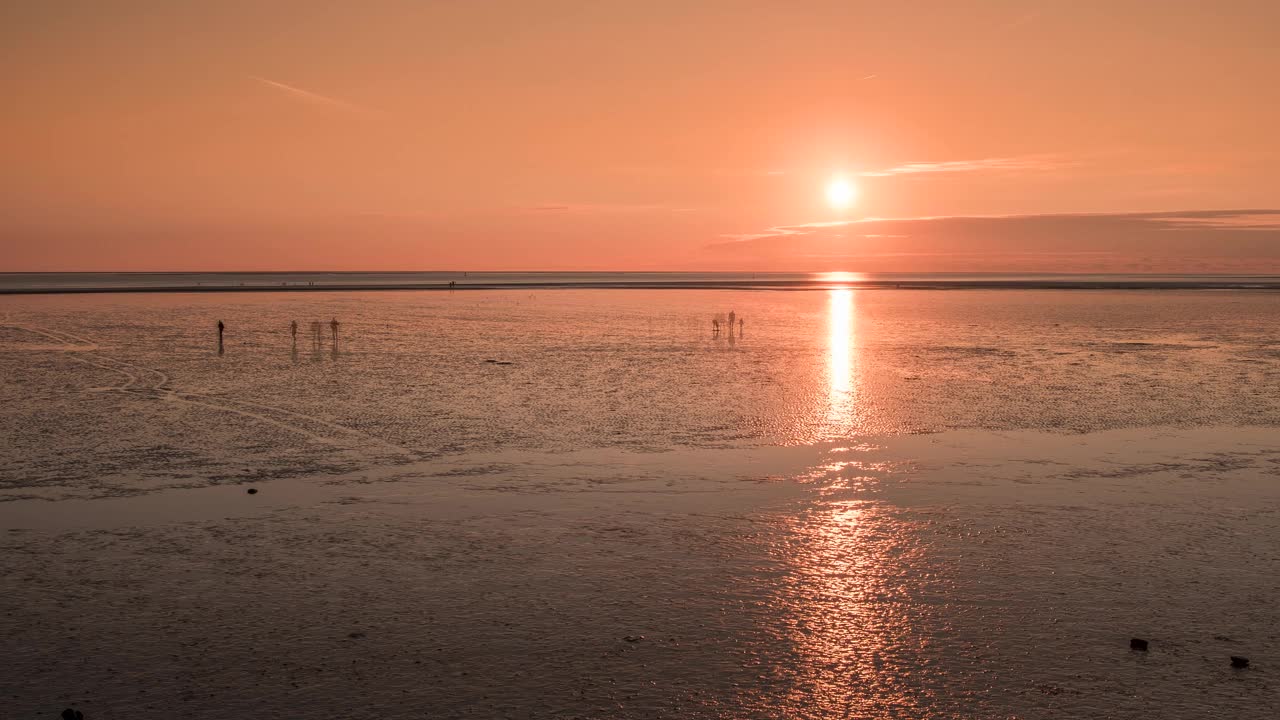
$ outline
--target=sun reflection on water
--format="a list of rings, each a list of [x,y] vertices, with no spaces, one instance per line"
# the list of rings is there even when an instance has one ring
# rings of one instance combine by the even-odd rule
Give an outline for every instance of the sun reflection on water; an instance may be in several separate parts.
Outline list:
[[[917,717],[919,699],[910,667],[904,665],[916,635],[900,608],[906,591],[897,565],[913,562],[908,531],[874,502],[847,497],[823,501],[811,511],[794,519],[789,563],[792,568],[782,621],[797,658],[791,690],[783,700],[783,717]]]
[[[825,439],[840,439],[848,437],[861,427],[863,418],[859,406],[859,383],[856,350],[857,325],[856,320],[855,290],[843,288],[828,291],[829,295],[828,345],[829,349],[828,370],[829,380],[827,413],[824,424]]]
[[[827,291],[825,412],[819,416],[822,442],[830,443],[825,458],[804,479],[817,485],[811,508],[788,519],[789,538],[783,551],[789,568],[780,621],[797,661],[792,671],[790,692],[781,699],[779,717],[918,717],[921,708],[909,660],[914,631],[901,609],[907,590],[901,571],[910,566],[915,548],[909,528],[877,501],[868,498],[869,489],[893,469],[873,453],[879,446],[862,438],[868,434],[869,421],[858,317],[858,289],[836,286]],[[826,278],[838,283],[852,278]]]
[[[846,288],[867,278],[864,273],[841,271],[830,272],[817,273],[813,276],[817,281],[827,284],[834,288]]]

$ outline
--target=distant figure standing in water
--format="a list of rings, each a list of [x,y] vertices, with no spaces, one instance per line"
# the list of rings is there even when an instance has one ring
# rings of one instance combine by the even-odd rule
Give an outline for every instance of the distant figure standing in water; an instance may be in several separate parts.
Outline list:
[[[718,335],[720,331],[720,323],[717,318],[713,318],[712,322],[713,330],[713,335]]]
[[[736,319],[736,315],[735,311],[731,310],[728,315],[728,321],[729,331],[732,332],[735,324]]]
[[[312,321],[311,325],[311,329],[313,341],[313,349],[319,350],[321,343],[321,325],[319,321]]]
[[[223,321],[219,320],[217,324],[218,340],[218,348],[220,355],[223,351],[223,343],[225,326]]]
[[[739,335],[742,335],[744,328],[745,322],[743,318],[739,317],[738,321],[739,327]]]
[[[296,320],[292,320],[290,325],[291,335],[293,343],[296,347],[296,339],[297,335],[298,327]]]
[[[338,342],[340,324],[335,318],[331,320],[330,324],[332,335],[333,345],[336,350]]]

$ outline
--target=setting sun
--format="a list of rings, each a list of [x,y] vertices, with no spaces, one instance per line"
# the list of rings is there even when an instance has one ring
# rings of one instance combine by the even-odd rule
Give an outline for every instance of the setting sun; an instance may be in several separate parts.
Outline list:
[[[854,203],[857,193],[856,187],[846,179],[842,177],[835,177],[827,184],[825,192],[828,204],[833,208],[839,210],[846,209]]]

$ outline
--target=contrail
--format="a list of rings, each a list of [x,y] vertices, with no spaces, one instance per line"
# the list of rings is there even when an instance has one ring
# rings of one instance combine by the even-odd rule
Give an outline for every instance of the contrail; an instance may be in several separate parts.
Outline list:
[[[371,112],[368,109],[342,100],[322,95],[258,76],[249,76],[251,79],[273,88],[278,89],[301,101],[319,105],[323,105],[351,112],[364,113]]]

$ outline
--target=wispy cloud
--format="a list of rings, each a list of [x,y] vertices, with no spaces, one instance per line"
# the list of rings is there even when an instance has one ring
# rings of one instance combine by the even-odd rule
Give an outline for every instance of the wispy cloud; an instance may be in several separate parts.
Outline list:
[[[941,271],[1002,270],[1097,272],[1227,272],[1252,274],[1280,272],[1280,209],[1232,209],[1118,213],[927,217],[808,223],[778,226],[760,232],[725,236],[703,247],[715,257],[731,257],[739,263],[771,267],[800,267],[817,262],[836,269]]]
[[[1030,155],[1028,156],[989,158],[973,160],[918,162],[910,162],[885,169],[865,171],[859,174],[864,177],[885,177],[903,175],[937,173],[956,173],[989,171],[1008,172],[1048,170],[1070,165],[1057,156],[1047,155]]]
[[[648,204],[561,202],[548,202],[543,204],[511,207],[512,211],[523,213],[569,213],[577,215],[587,214],[628,213],[678,212],[694,212],[697,208],[683,207],[675,208],[659,204]]]
[[[283,83],[258,76],[248,76],[253,80],[266,86],[283,92],[294,99],[311,104],[324,106],[349,112],[362,113],[370,113],[375,111],[337,98],[319,94]]]
[[[1045,12],[1042,8],[1024,13],[998,25],[998,29],[1003,30],[1009,30],[1023,25],[1033,21],[1040,17]]]
[[[880,239],[962,236],[994,236],[1006,233],[1011,237],[1059,238],[1101,236],[1112,233],[1138,235],[1177,233],[1182,235],[1216,233],[1212,238],[1245,237],[1241,233],[1280,238],[1280,209],[1231,209],[1227,210],[1192,210],[1159,212],[1055,214],[993,216],[951,216],[900,218],[868,218],[775,226],[758,232],[721,235],[722,240],[709,244],[708,249],[727,248],[774,242],[781,237],[799,240],[800,236],[831,235],[825,231],[838,226],[848,231],[840,236]]]
[[[1192,230],[1210,228],[1238,230],[1251,230],[1274,231],[1280,230],[1280,210],[1266,209],[1247,209],[1245,210],[1210,210],[1136,214],[1129,216],[1144,220],[1152,226],[1167,230]]]
[[[712,246],[727,245],[776,237],[792,235],[805,235],[820,231],[822,229],[849,225],[860,221],[850,220],[843,220],[839,221],[817,222],[784,226],[776,226],[757,233],[733,234],[724,234],[719,236],[729,241],[715,244]]]

